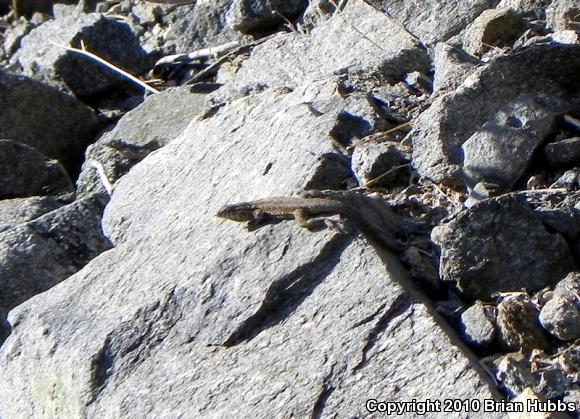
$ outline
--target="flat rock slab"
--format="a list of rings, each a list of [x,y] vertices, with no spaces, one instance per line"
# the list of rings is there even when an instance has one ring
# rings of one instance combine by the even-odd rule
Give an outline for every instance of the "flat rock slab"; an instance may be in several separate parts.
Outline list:
[[[335,83],[331,80],[299,88],[290,93],[285,89],[271,89],[260,94],[242,98],[222,107],[213,116],[192,122],[179,137],[132,169],[129,175],[120,180],[105,213],[103,224],[107,235],[116,243],[140,235],[148,235],[169,219],[177,220],[192,219],[190,213],[195,207],[204,217],[194,217],[193,222],[203,224],[213,217],[223,204],[275,196],[293,195],[306,189],[338,189],[343,181],[351,176],[347,158],[336,145],[333,134],[341,125],[340,116],[346,105],[346,99],[334,96]],[[207,173],[207,180],[200,181],[199,173]],[[364,125],[368,115],[357,115]],[[168,179],[165,174],[169,168],[175,173]],[[182,188],[185,183],[189,189],[184,193]],[[157,191],[164,191],[164,195],[157,195]],[[169,157],[163,157],[166,149]]]
[[[393,19],[361,0],[351,0],[342,13],[338,13],[332,18],[306,35],[295,33],[291,33],[277,36],[254,48],[250,58],[244,62],[236,77],[236,82],[243,85],[261,83],[270,86],[298,86],[308,81],[319,80],[333,75],[342,74],[347,75],[353,79],[372,79],[400,81],[405,74],[417,71],[424,73],[428,71],[430,63],[427,53],[420,45],[419,40],[412,35]]]
[[[457,34],[485,10],[494,7],[496,2],[489,0],[468,0],[464,1],[452,0],[369,0],[369,2],[390,15],[427,45],[433,46],[438,42],[445,41]]]
[[[509,194],[500,197],[484,200],[459,215],[449,223],[438,227],[432,234],[433,240],[441,247],[440,274],[443,280],[455,283],[463,295],[469,299],[479,299],[486,301],[492,298],[492,294],[499,292],[535,291],[556,283],[575,267],[566,240],[559,234],[550,234],[521,195]]]
[[[495,114],[518,96],[526,93],[532,95],[545,93],[553,97],[565,97],[578,91],[580,87],[577,75],[580,71],[580,46],[552,44],[532,46],[510,55],[500,57],[477,70],[456,90],[435,99],[431,107],[419,116],[407,138],[413,142],[413,165],[421,175],[449,185],[464,185],[461,173],[463,158],[461,146]]]
[[[117,185],[104,222],[118,246],[98,257],[73,277],[13,310],[8,318],[14,330],[0,351],[2,405],[0,415],[10,417],[185,416],[225,417],[235,412],[238,417],[276,417],[363,416],[367,399],[408,401],[412,399],[491,398],[497,396],[461,345],[421,301],[398,283],[407,276],[393,257],[369,245],[361,237],[345,228],[329,228],[309,234],[288,220],[247,232],[242,225],[213,216],[223,203],[294,193],[322,175],[324,157],[336,152],[330,135],[345,102],[333,95],[334,83],[321,83],[287,92],[271,90],[233,102],[206,119],[191,123],[181,136],[134,167]]]
[[[129,171],[132,166],[143,159],[150,153],[164,146],[177,137],[191,121],[205,106],[205,94],[193,91],[189,85],[180,87],[168,89],[158,94],[147,97],[143,103],[123,116],[112,130],[100,137],[98,141],[89,146],[85,154],[85,159],[77,184],[77,195],[83,196],[106,191],[95,167],[95,161],[101,164],[109,182],[113,184],[121,177]]]
[[[30,146],[48,156],[59,160],[69,170],[78,163],[82,155],[82,148],[91,140],[99,127],[97,117],[91,109],[73,97],[63,93],[52,87],[26,77],[15,75],[0,69],[0,103],[6,104],[0,113],[0,138],[16,141]]]

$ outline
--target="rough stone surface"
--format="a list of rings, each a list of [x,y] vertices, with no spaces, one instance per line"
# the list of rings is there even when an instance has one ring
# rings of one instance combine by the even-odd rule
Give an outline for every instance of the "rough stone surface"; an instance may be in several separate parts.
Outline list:
[[[233,0],[226,17],[230,27],[243,33],[249,33],[255,30],[263,31],[270,27],[284,23],[295,18],[304,11],[308,3],[306,0]]]
[[[126,79],[83,56],[66,50],[57,44],[79,48],[82,39],[87,50],[110,62],[134,75],[138,75],[148,67],[149,63],[145,52],[140,46],[136,37],[127,24],[95,14],[72,14],[47,22],[30,32],[21,42],[21,47],[17,54],[18,59],[26,75],[71,92],[80,97],[87,97],[109,89],[133,86]]]
[[[462,185],[461,171],[462,161],[461,145],[497,112],[517,97],[525,93],[533,94],[546,93],[553,97],[565,96],[564,91],[571,95],[578,91],[580,84],[576,76],[580,71],[580,45],[535,45],[510,55],[499,57],[475,72],[456,90],[435,99],[430,108],[419,116],[406,140],[413,142],[413,165],[421,175],[446,184]]]
[[[496,1],[490,0],[469,0],[465,1],[449,0],[430,0],[426,1],[408,0],[369,0],[369,2],[395,18],[412,33],[420,38],[422,42],[428,45],[433,45],[438,42],[447,40],[454,35],[458,34],[463,28],[485,10],[493,7]]]
[[[533,387],[535,383],[535,379],[532,373],[530,372],[531,366],[529,362],[522,353],[510,353],[492,361],[491,367],[505,392],[511,397],[513,397],[523,392],[526,388]]]
[[[542,156],[550,166],[554,167],[562,168],[580,165],[580,137],[574,137],[546,144],[543,148],[542,152]]]
[[[510,47],[525,29],[525,24],[522,18],[512,9],[503,9],[498,8],[486,10],[466,28],[463,37],[463,48],[471,54],[479,56],[493,47],[501,48],[506,46]]]
[[[220,108],[213,116],[190,123],[184,133],[164,148],[174,145],[190,156],[169,164],[175,169],[184,164],[197,164],[196,170],[208,172],[211,180],[204,185],[196,185],[195,195],[198,200],[202,190],[218,190],[222,200],[218,208],[208,208],[204,211],[212,217],[223,203],[257,199],[269,196],[278,196],[310,189],[340,189],[351,175],[346,156],[336,148],[334,132],[343,132],[344,119],[340,118],[347,106],[347,100],[334,95],[335,79],[308,85],[290,92],[286,89],[270,89],[260,94],[244,97]],[[117,243],[135,234],[140,234],[151,225],[152,216],[169,210],[166,216],[171,218],[183,213],[190,204],[184,203],[182,208],[168,201],[166,197],[159,197],[159,202],[151,202],[150,193],[144,193],[136,188],[124,188],[123,195],[115,193],[105,212],[104,225],[108,237]],[[157,164],[160,152],[151,155],[132,169],[138,173]],[[371,116],[366,113],[352,116],[363,126],[368,126]],[[152,177],[148,182],[147,189],[154,191],[162,186]],[[222,184],[245,185],[246,191],[232,185],[228,191],[216,186]],[[240,167],[244,169],[243,176],[231,168]],[[203,157],[212,149],[213,160]],[[194,161],[190,154],[191,150],[197,150]],[[168,206],[168,209],[158,209],[155,205]],[[228,165],[224,162],[230,155],[232,160]],[[230,149],[234,146],[238,147],[234,155]],[[225,172],[216,174],[217,167]],[[135,212],[135,205],[142,209]],[[123,185],[124,177],[118,184]]]
[[[556,294],[567,296],[571,297],[580,295],[580,273],[576,272],[571,272],[562,280],[556,285],[555,290]]]
[[[496,7],[499,8],[510,8],[512,9],[522,16],[527,17],[541,19],[545,18],[545,10],[547,6],[551,3],[551,0],[501,0]]]
[[[251,57],[243,63],[236,77],[236,83],[244,85],[260,83],[270,86],[285,86],[294,87],[309,81],[318,80],[337,74],[342,74],[356,80],[368,78],[378,80],[400,81],[407,73],[415,71],[426,73],[429,67],[429,58],[425,50],[421,48],[418,40],[402,28],[398,23],[361,0],[351,0],[342,13],[337,14],[322,25],[315,28],[307,35],[291,33],[276,36],[253,49]],[[331,59],[321,61],[319,57],[328,57]]]
[[[535,349],[548,349],[548,344],[547,339],[542,330],[537,324],[538,313],[531,303],[520,298],[510,298],[501,302],[497,307],[498,311],[497,318],[497,327],[498,339],[500,343],[505,349],[515,352],[530,353]]]
[[[466,179],[466,183],[470,188],[480,182],[496,185],[499,190],[509,190],[519,179],[528,165],[535,150],[544,140],[545,136],[550,132],[555,118],[566,107],[561,101],[542,96],[522,95],[511,101],[478,129],[462,146],[464,157],[463,169]]]
[[[6,199],[0,200],[0,233],[17,225],[31,221],[66,204],[67,202],[58,198],[50,196],[44,197],[36,197],[12,199]]]
[[[546,26],[554,31],[565,30],[569,29],[576,30],[580,29],[580,25],[578,21],[578,16],[580,13],[580,1],[576,0],[559,0],[557,1],[553,1],[546,10]]]
[[[94,161],[101,163],[109,181],[113,184],[121,177],[129,171],[131,167],[144,158],[151,152],[166,145],[170,141],[177,137],[191,121],[204,108],[205,94],[194,93],[188,85],[179,88],[169,89],[159,94],[150,96],[139,106],[126,114],[122,118],[112,130],[106,133],[95,143],[88,147],[81,173],[77,182],[77,192],[80,197],[98,192],[106,191],[94,165]]]
[[[93,111],[72,97],[60,92],[55,89],[28,78],[14,75],[7,72],[0,68],[0,103],[5,104],[0,113],[0,138],[8,139],[29,145],[49,157],[57,159],[71,172],[74,167],[80,164],[81,152],[84,145],[90,141],[98,128],[97,119]]]
[[[170,40],[165,47],[169,48],[173,48],[180,53],[186,53],[210,46],[216,46],[229,42],[243,39],[239,32],[232,29],[228,23],[226,16],[234,0],[214,0],[212,1],[199,1],[194,4],[181,6],[168,13],[163,13],[162,20],[170,29]]]
[[[541,311],[539,319],[543,327],[551,334],[561,340],[565,341],[569,341],[580,338],[580,313],[577,307],[579,303],[578,299],[574,297],[568,297],[560,295],[555,295],[552,299],[545,304]]]
[[[394,169],[404,164],[405,157],[399,148],[391,144],[386,144],[367,142],[356,146],[352,156],[352,162],[351,166],[356,177],[361,185],[373,181],[373,186],[386,186],[392,183],[403,174],[408,173],[403,169]]]
[[[576,30],[564,30],[558,31],[553,33],[549,35],[550,39],[557,43],[566,44],[580,44],[580,33]]]
[[[470,307],[461,314],[461,321],[463,328],[463,336],[465,341],[470,344],[477,346],[486,346],[493,342],[495,335],[495,324],[494,320],[486,310],[484,306],[478,303]]]
[[[104,197],[94,196],[79,200],[66,206],[55,210],[27,223],[17,225],[0,233],[0,315],[3,320],[8,311],[31,297],[48,289],[62,281],[80,269],[92,259],[109,248],[109,244],[102,234],[100,224],[101,216],[105,201]]]
[[[0,351],[3,378],[0,384],[3,401],[0,414],[4,417],[33,417],[42,414],[61,417],[92,416],[226,416],[234,410],[239,417],[278,416],[288,417],[355,416],[365,415],[365,400],[372,397],[400,400],[434,398],[488,398],[496,396],[474,367],[469,357],[423,303],[392,279],[407,281],[396,259],[342,229],[328,229],[308,234],[289,221],[267,226],[250,233],[240,225],[213,217],[223,203],[275,195],[289,195],[320,178],[320,157],[334,152],[329,132],[336,124],[345,100],[333,95],[334,83],[320,83],[288,93],[272,90],[232,102],[210,117],[190,124],[180,137],[139,163],[117,184],[104,222],[118,246],[96,259],[75,276],[14,309],[8,318],[14,330]]]
[[[433,61],[434,73],[433,87],[434,93],[445,92],[457,88],[474,69],[480,63],[479,60],[471,56],[461,49],[445,43],[438,43],[434,49],[434,57]]]
[[[489,300],[493,293],[527,290],[534,291],[555,283],[564,277],[574,266],[569,248],[561,235],[548,233],[539,218],[536,217],[522,195],[510,194],[483,201],[460,214],[449,223],[439,227],[433,231],[432,238],[441,248],[440,275],[443,280],[456,283],[465,297]]]
[[[536,209],[535,214],[539,217],[550,232],[556,232],[563,235],[567,240],[574,241],[580,237],[580,210],[571,207],[562,206],[561,208],[553,209]]]
[[[64,167],[57,161],[49,159],[41,153],[29,146],[8,140],[0,140],[0,199],[21,198],[34,196],[74,194],[74,187]]]

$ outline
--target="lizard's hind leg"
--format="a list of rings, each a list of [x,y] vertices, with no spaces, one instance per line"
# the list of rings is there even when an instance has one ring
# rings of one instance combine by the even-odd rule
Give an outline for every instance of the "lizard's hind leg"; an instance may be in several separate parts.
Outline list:
[[[338,231],[344,234],[346,231],[342,222],[329,217],[322,216],[318,217],[310,217],[307,210],[301,209],[296,209],[293,214],[295,219],[297,223],[301,227],[306,229],[310,231],[319,231],[325,228],[330,228]]]

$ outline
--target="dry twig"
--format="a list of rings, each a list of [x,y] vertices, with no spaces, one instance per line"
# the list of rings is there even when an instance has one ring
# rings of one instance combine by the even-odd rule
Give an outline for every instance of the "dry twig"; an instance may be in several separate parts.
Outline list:
[[[158,93],[160,91],[150,86],[138,78],[100,57],[86,50],[85,44],[81,40],[81,45],[82,49],[80,49],[63,45],[50,41],[50,43],[56,46],[66,49],[66,50],[81,54],[90,58],[102,65],[110,69],[133,82],[143,88],[153,93]]]

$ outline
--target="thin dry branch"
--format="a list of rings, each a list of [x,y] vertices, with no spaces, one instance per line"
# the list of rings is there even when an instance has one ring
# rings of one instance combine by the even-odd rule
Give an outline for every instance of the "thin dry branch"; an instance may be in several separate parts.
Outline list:
[[[80,49],[59,44],[52,41],[48,41],[54,45],[63,48],[69,51],[81,54],[90,58],[102,65],[108,68],[124,77],[138,85],[143,88],[155,94],[160,93],[160,91],[150,86],[135,76],[121,69],[113,64],[98,56],[86,50],[83,40],[81,43],[82,49]]]

